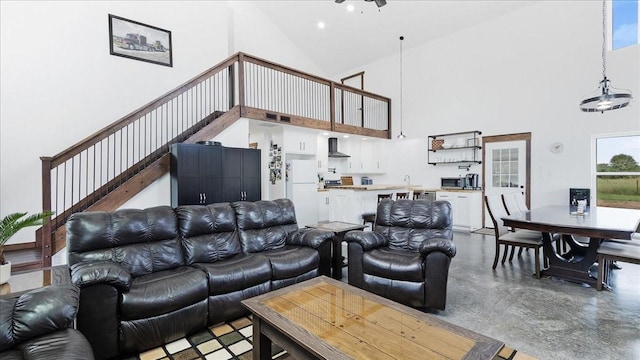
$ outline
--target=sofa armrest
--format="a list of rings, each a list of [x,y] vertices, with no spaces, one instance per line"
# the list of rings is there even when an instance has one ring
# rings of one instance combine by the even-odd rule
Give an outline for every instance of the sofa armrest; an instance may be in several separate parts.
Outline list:
[[[118,264],[111,261],[98,261],[94,262],[83,262],[72,265],[70,269],[71,273],[71,282],[81,288],[92,285],[101,284],[108,284],[116,288],[121,291],[128,291],[132,283],[132,277],[129,271]]]
[[[291,233],[287,236],[286,243],[289,245],[307,246],[312,248],[317,249],[326,241],[327,241],[333,237],[333,233],[328,231],[321,230],[308,228],[303,228]]]
[[[78,310],[79,298],[78,288],[70,283],[66,285],[54,285],[10,295],[4,296],[0,299],[0,328],[2,332],[0,336],[0,352],[9,349],[30,339],[70,327],[75,319]]]
[[[352,242],[356,242],[366,251],[387,245],[387,240],[385,236],[379,233],[375,232],[367,231],[354,230],[346,233],[343,241]]]
[[[438,251],[442,252],[446,255],[451,258],[456,255],[456,247],[452,240],[441,238],[432,238],[424,241],[420,246],[419,250],[421,255],[425,256],[434,251]]]

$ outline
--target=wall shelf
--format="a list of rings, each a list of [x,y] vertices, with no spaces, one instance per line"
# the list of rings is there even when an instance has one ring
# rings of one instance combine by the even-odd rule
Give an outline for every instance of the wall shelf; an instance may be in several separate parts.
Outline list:
[[[428,164],[434,165],[441,164],[472,164],[474,163],[481,164],[481,160],[477,150],[482,150],[480,131],[475,130],[473,131],[433,135],[428,136]]]

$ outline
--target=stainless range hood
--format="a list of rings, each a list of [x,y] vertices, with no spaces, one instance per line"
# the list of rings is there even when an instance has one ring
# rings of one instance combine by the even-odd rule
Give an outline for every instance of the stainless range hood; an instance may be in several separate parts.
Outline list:
[[[328,139],[328,157],[339,158],[346,158],[351,156],[337,151],[338,139],[334,137]]]

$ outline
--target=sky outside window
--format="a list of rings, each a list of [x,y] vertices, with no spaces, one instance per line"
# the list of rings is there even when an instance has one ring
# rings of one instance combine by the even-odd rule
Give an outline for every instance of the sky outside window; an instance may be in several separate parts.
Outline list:
[[[612,37],[612,49],[617,49],[628,46],[638,44],[638,0],[613,0],[612,18],[613,22]]]

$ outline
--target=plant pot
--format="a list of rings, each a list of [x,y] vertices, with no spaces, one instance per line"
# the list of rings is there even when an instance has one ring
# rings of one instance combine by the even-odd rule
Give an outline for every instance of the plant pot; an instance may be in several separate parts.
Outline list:
[[[7,261],[4,265],[0,265],[0,285],[5,283],[9,280],[11,273],[11,262]]]

